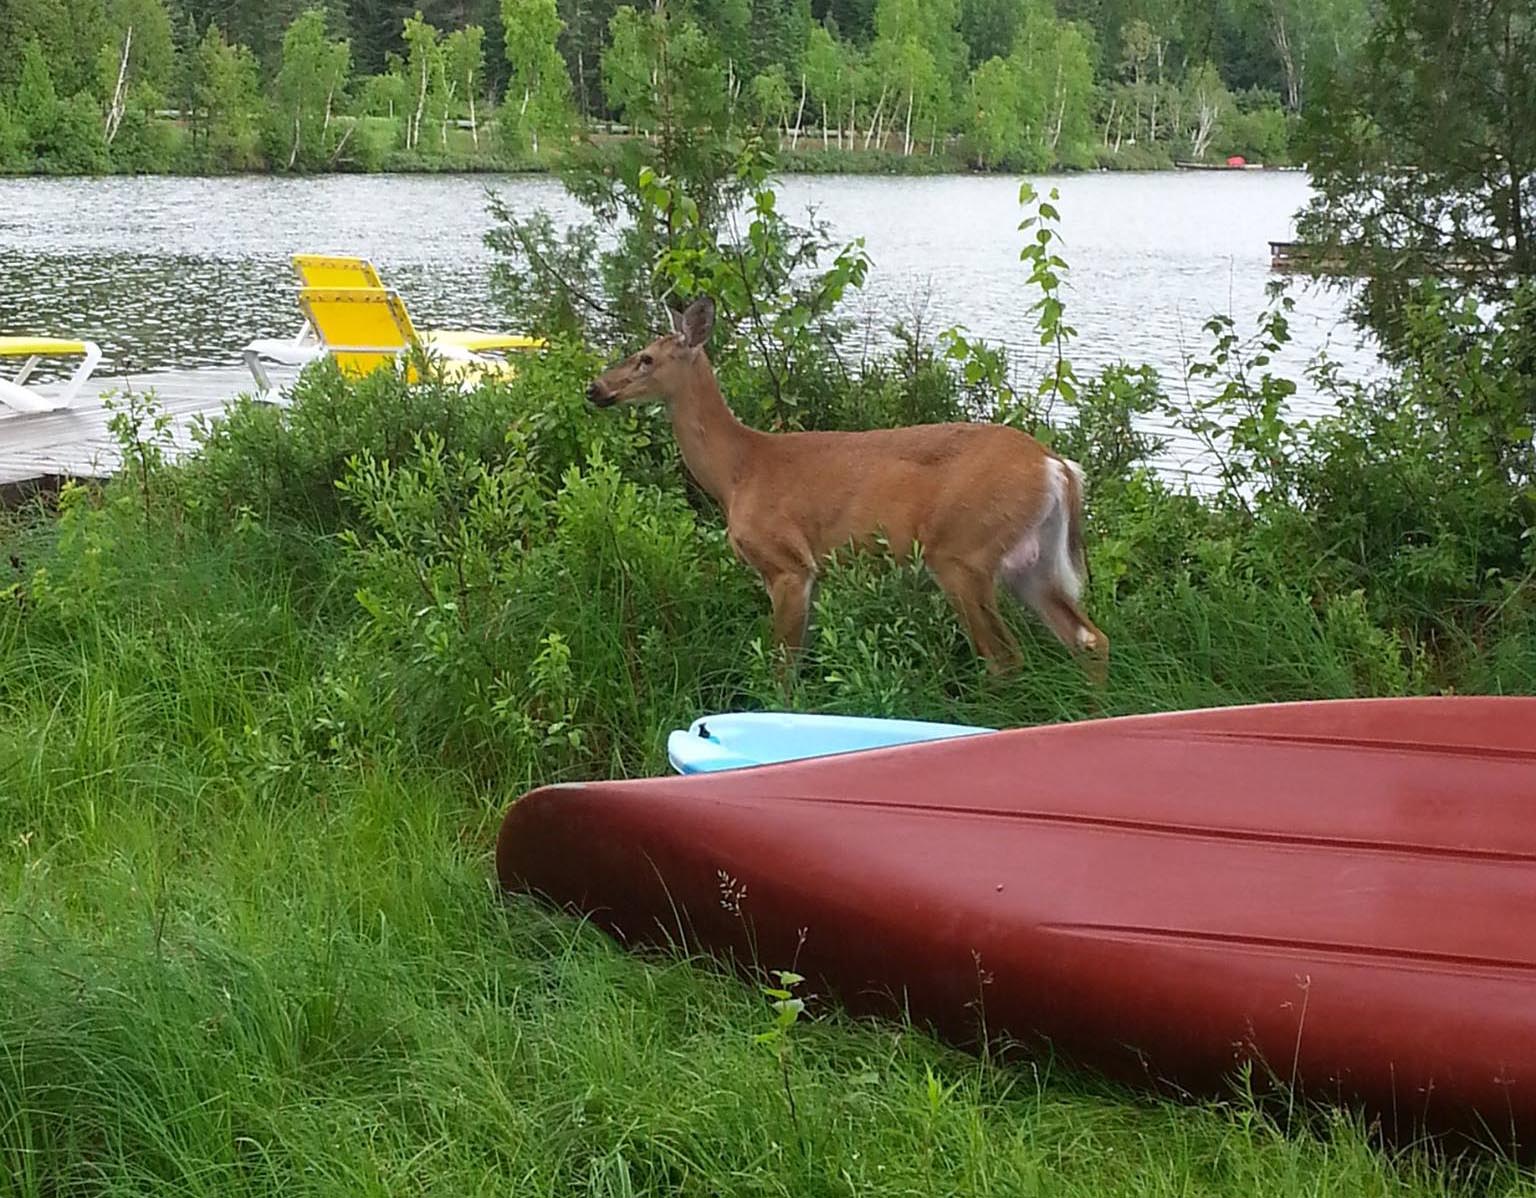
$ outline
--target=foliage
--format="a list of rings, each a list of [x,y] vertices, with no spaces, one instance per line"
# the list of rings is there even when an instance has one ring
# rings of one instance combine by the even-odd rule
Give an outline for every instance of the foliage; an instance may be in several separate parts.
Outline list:
[[[269,157],[286,170],[315,170],[332,164],[341,150],[345,134],[333,119],[350,73],[350,43],[327,37],[324,9],[310,8],[296,18],[283,38],[281,66],[273,83],[273,99],[268,130]]]
[[[0,171],[10,171],[19,169],[30,161],[30,147],[28,143],[28,133],[17,118],[13,116],[4,101],[0,99]]]
[[[989,169],[1165,166],[1188,149],[1200,63],[1212,59],[1226,93],[1265,97],[1263,110],[1244,107],[1223,126],[1215,144],[1281,162],[1291,127],[1280,103],[1295,108],[1316,91],[1309,81],[1347,61],[1369,25],[1366,0],[1279,0],[1218,6],[1216,13],[1165,0],[1131,11],[1091,0],[906,0],[669,0],[624,6],[612,0],[329,0],[323,3],[194,0],[12,0],[0,10],[0,98],[15,116],[27,43],[38,42],[58,97],[88,96],[98,105],[107,162],[97,146],[72,147],[63,155],[78,169],[484,169],[516,164],[556,165],[577,111],[586,130],[615,117],[646,136],[667,129],[673,158],[696,131],[706,138],[766,125],[800,169],[927,172],[961,166],[957,135],[969,140],[968,159]],[[228,133],[207,138],[193,84],[210,34],[255,64],[261,101],[248,101]],[[61,169],[59,147],[41,158],[30,137],[21,152],[29,169]],[[995,58],[1012,71],[969,75]],[[248,119],[263,135],[255,152],[243,126]],[[354,124],[353,115],[393,121],[393,127]],[[131,143],[114,149],[125,123]]]
[[[444,43],[444,70],[450,101],[454,112],[467,115],[470,122],[472,135],[477,145],[479,137],[479,106],[476,98],[484,86],[485,59],[484,46],[485,30],[476,24],[449,34]]]
[[[128,88],[142,87],[157,95],[164,95],[170,88],[175,68],[171,18],[163,0],[110,0],[105,9],[108,40],[101,47],[97,58],[96,91],[109,103],[121,77]]]
[[[1392,349],[1407,335],[1402,318],[1416,279],[1448,270],[1476,285],[1491,302],[1503,302],[1508,279],[1530,279],[1536,272],[1536,204],[1531,181],[1536,161],[1530,130],[1536,127],[1536,25],[1521,0],[1384,0],[1381,18],[1367,40],[1364,52],[1320,86],[1321,104],[1308,107],[1305,123],[1306,152],[1318,191],[1300,228],[1304,238],[1342,259],[1345,274],[1368,273],[1359,308]]]
[[[787,128],[794,105],[794,97],[782,65],[774,64],[769,69],[753,78],[750,86],[751,104],[755,116],[760,125],[767,129]]]
[[[558,132],[568,119],[570,82],[557,48],[557,42],[563,28],[554,0],[502,0],[503,25],[506,31],[506,57],[512,71],[509,89],[509,108],[515,103],[518,115],[517,123],[504,122],[507,128],[515,131],[519,144],[525,140],[537,154],[540,132]]]
[[[405,78],[409,91],[404,138],[404,148],[415,151],[421,148],[422,129],[439,127],[446,118],[448,102],[448,84],[445,76],[442,49],[439,43],[439,29],[423,20],[420,10],[404,20],[404,40],[409,49],[405,69]],[[446,136],[443,131],[438,139],[445,142]]]
[[[401,73],[390,71],[381,74],[368,76],[359,81],[357,108],[362,115],[386,118],[393,120],[408,111],[412,95],[407,81]]]
[[[191,124],[193,152],[201,169],[250,169],[259,163],[259,131],[257,117],[263,103],[259,94],[258,69],[253,55],[244,46],[230,46],[216,26],[210,26],[193,56],[190,77],[191,100],[194,105]]]
[[[108,158],[99,111],[92,97],[85,93],[61,97],[55,88],[51,70],[40,42],[33,38],[25,46],[8,124],[12,126],[11,136],[23,152],[43,173],[80,174],[98,173],[106,169]]]
[[[966,130],[977,165],[1039,171],[1061,161],[1081,166],[1091,152],[1093,93],[1090,47],[1077,26],[1056,20],[1049,12],[1034,7],[1020,19],[1013,54],[1007,59],[993,58],[973,70],[968,87],[969,124]]]

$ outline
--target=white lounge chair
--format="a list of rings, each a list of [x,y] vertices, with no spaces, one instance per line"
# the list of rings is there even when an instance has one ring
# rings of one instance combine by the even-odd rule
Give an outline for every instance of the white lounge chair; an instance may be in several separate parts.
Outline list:
[[[0,359],[22,359],[19,371],[9,378],[0,376],[0,402],[19,412],[34,413],[57,411],[71,407],[102,358],[102,352],[94,342],[43,337],[0,336]],[[25,385],[43,358],[82,357],[81,363],[60,390],[50,395]]]

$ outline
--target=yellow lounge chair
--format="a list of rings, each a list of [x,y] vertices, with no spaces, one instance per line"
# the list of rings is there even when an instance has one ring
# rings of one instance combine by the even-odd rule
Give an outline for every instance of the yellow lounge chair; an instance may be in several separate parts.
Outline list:
[[[390,289],[360,288],[302,288],[298,301],[325,354],[331,356],[345,375],[358,378],[421,349],[442,360],[445,376],[467,387],[485,378],[510,377],[516,373],[516,364],[452,346],[428,342],[419,336],[399,295]],[[520,348],[527,352],[540,347],[543,343],[523,337]],[[414,365],[407,367],[407,377],[414,381],[418,376]]]
[[[302,289],[325,290],[371,290],[383,293],[387,290],[377,270],[369,260],[354,256],[310,254],[294,254],[292,263]],[[471,330],[425,330],[416,334],[417,341],[437,353],[454,359],[500,351],[526,351],[545,348],[545,341],[520,335]],[[273,390],[269,377],[261,365],[262,358],[300,367],[324,355],[325,350],[311,320],[307,319],[293,340],[256,340],[246,347],[244,358],[265,398],[272,398]]]
[[[102,352],[94,342],[43,337],[0,336],[0,358],[23,358],[20,368],[12,378],[0,377],[0,402],[20,412],[34,413],[55,411],[70,408],[102,358]],[[42,358],[81,356],[82,362],[58,392],[50,397],[24,385]]]
[[[335,255],[295,254],[291,259],[302,288],[331,289],[367,288],[381,291],[386,289],[379,272],[369,260],[358,257]],[[428,329],[419,331],[421,340],[432,345],[453,347],[473,353],[482,353],[503,350],[521,351],[546,347],[544,341],[520,335],[477,330]]]

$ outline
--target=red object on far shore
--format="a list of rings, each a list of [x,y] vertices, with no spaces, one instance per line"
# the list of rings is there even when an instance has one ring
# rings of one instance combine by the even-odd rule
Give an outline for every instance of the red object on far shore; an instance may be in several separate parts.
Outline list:
[[[1241,167],[1245,165],[1245,158],[1240,155],[1228,156],[1226,161],[1228,166],[1233,167]]]
[[[673,943],[730,955],[757,970],[793,969],[856,1012],[908,1013],[953,1040],[973,1045],[979,1025],[1135,1083],[1221,1093],[1242,1061],[1314,1098],[1361,1103],[1392,1133],[1457,1129],[1504,1140],[1536,1138],[1536,698],[1458,697],[1289,704],[1051,725],[713,774],[543,787],[513,804],[498,835],[497,872],[504,889],[536,892],[587,915],[625,942]]]

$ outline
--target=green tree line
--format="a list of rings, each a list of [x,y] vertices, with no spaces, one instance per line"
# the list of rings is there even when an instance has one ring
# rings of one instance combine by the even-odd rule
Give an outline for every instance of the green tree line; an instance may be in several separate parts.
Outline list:
[[[1149,166],[1235,153],[1266,162],[1285,161],[1295,120],[1369,35],[1375,0],[883,0],[425,0],[9,0],[0,10],[0,170],[62,173],[353,169],[494,164],[533,159],[571,129],[593,126],[653,132],[665,111],[702,123],[765,129],[791,151],[877,152],[915,164],[919,157],[986,168]],[[661,77],[682,80],[680,90],[661,93]]]

